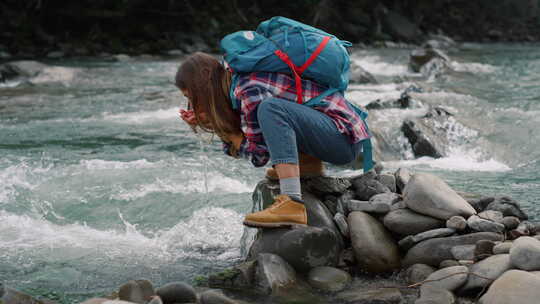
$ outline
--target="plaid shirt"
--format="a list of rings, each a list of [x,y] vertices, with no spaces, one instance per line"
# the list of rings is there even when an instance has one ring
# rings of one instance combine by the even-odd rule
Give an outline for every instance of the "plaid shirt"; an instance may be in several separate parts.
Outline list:
[[[239,156],[249,159],[255,167],[265,166],[270,157],[257,117],[257,106],[267,98],[277,98],[292,102],[297,100],[294,78],[286,74],[265,72],[255,72],[248,74],[240,75],[233,93],[236,98],[235,102],[241,116],[241,125],[245,138],[239,149]],[[334,122],[339,132],[348,136],[352,144],[371,137],[362,119],[355,111],[341,93],[335,93],[323,98],[324,105],[318,105],[313,108],[328,115]],[[302,83],[304,103],[324,92],[327,88],[312,81],[303,79]],[[228,154],[230,145],[224,143],[223,148],[224,152]]]

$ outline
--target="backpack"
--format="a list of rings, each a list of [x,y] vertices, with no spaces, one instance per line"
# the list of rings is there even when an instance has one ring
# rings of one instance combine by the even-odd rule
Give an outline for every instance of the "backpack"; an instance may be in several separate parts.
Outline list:
[[[245,73],[258,71],[288,73],[294,76],[297,99],[297,103],[313,107],[320,105],[325,97],[337,92],[344,93],[348,86],[350,58],[346,48],[352,46],[350,42],[341,40],[336,37],[321,30],[288,18],[278,16],[262,22],[255,31],[239,31],[225,36],[220,43],[221,48],[224,53],[225,66],[233,72],[231,88],[236,87],[238,73]],[[301,82],[303,76],[329,88],[326,91],[308,101],[304,101]],[[370,138],[363,141],[364,165],[364,172],[373,167]],[[351,103],[351,105],[364,121],[368,114]],[[231,91],[231,100],[235,100],[232,89]],[[237,104],[233,101],[233,110]]]

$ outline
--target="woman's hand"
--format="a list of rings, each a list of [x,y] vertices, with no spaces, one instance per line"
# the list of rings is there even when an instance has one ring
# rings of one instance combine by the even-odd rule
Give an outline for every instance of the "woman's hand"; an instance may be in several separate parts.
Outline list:
[[[236,134],[226,134],[222,136],[221,137],[222,141],[230,145],[228,150],[228,154],[234,157],[238,157],[238,153],[240,149],[240,147],[245,137],[243,133],[238,133]]]
[[[189,125],[193,127],[197,125],[198,124],[197,119],[193,110],[188,110],[180,109],[179,112],[180,118],[186,122]]]

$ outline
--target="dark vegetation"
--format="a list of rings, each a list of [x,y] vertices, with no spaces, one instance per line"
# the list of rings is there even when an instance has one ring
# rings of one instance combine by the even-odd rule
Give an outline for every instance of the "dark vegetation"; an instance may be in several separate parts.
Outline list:
[[[53,0],[1,0],[0,5],[0,50],[17,57],[39,57],[58,50],[68,55],[96,55],[103,52],[132,54],[163,53],[172,49],[180,49],[186,52],[197,50],[216,50],[220,38],[227,33],[242,29],[254,29],[259,22],[272,16],[279,15],[290,17],[322,28],[344,39],[368,44],[382,40],[402,41],[412,43],[422,42],[427,34],[442,33],[457,40],[476,41],[540,41],[539,0],[383,0],[379,1],[367,0],[348,1],[344,0],[298,0],[292,1],[262,0],[238,0],[220,1],[198,0],[79,0],[75,1]]]

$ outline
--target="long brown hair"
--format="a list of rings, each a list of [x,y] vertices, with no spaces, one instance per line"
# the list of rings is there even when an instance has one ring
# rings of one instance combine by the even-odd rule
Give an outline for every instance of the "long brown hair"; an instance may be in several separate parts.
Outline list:
[[[221,65],[219,61],[210,55],[200,52],[196,52],[185,59],[179,68],[176,74],[175,81],[176,86],[187,93],[196,117],[200,127],[205,131],[214,133],[223,138],[227,134],[237,134],[241,132],[240,125],[240,118],[239,114],[233,111],[229,94],[231,78],[230,73]],[[205,112],[206,120],[200,115]]]

